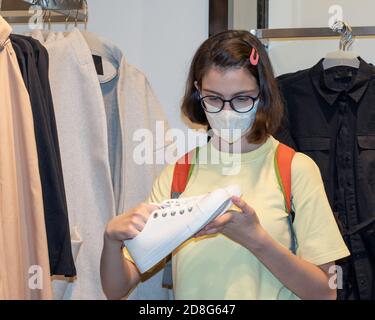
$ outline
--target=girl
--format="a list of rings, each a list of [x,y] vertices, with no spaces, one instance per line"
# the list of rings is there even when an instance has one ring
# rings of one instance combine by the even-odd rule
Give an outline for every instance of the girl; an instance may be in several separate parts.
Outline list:
[[[208,159],[221,159],[217,163],[197,161],[183,196],[195,196],[232,184],[241,185],[243,197],[232,197],[235,207],[213,221],[173,252],[172,266],[174,283],[174,295],[176,299],[336,299],[336,291],[333,280],[335,261],[349,255],[336,223],[325,193],[319,169],[309,157],[297,152],[292,161],[292,201],[295,214],[293,226],[298,243],[296,255],[290,249],[291,237],[283,195],[278,183],[274,165],[275,152],[279,143],[273,136],[280,125],[283,108],[277,85],[268,56],[261,42],[247,31],[227,31],[211,37],[200,46],[192,62],[182,106],[182,113],[193,122],[213,129],[214,135],[208,144],[199,150],[199,154],[205,154]],[[142,278],[126,249],[122,255],[123,240],[135,237],[143,228],[155,206],[145,203],[109,221],[105,232],[101,266],[102,286],[108,298],[117,299],[124,297]],[[160,202],[169,198],[174,165],[165,168],[155,183],[147,203]]]

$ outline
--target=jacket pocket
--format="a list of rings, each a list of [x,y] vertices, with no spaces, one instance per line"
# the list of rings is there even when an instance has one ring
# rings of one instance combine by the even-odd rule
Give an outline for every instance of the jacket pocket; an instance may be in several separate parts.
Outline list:
[[[373,212],[375,205],[375,201],[374,197],[375,193],[375,135],[357,135],[359,149],[358,164],[358,171],[357,175],[363,191],[365,189],[366,196],[368,203],[369,211]],[[361,231],[362,236],[365,243],[368,251],[371,256],[370,259],[375,260],[375,221],[374,221]]]
[[[366,183],[366,189],[373,194],[375,194],[375,135],[357,135],[358,147],[358,177],[359,181]]]
[[[327,182],[329,175],[329,153],[330,149],[331,139],[326,137],[296,137],[295,139],[297,146],[298,150],[313,159],[318,166],[321,172],[323,180]]]
[[[359,135],[357,136],[358,142],[358,146],[359,144],[360,149],[367,150],[375,150],[375,135],[371,136],[371,135],[364,136],[366,135]]]

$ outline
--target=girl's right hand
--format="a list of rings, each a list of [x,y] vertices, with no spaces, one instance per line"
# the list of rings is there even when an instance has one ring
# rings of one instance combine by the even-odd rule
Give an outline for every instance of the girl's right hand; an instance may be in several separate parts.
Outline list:
[[[117,241],[122,243],[125,240],[133,238],[137,236],[143,229],[148,219],[152,212],[158,209],[158,207],[154,205],[142,203],[136,207],[123,214],[119,215],[114,218],[107,224],[105,232],[105,238],[111,241]]]

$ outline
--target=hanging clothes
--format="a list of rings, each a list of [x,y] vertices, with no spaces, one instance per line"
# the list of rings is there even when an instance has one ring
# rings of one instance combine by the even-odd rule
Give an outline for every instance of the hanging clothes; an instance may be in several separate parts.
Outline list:
[[[0,15],[0,155],[0,293],[0,299],[52,299],[52,294],[46,232],[43,207],[42,190],[39,172],[37,150],[34,132],[33,118],[30,99],[21,74],[16,55],[9,37],[12,30],[6,21]]]
[[[107,41],[88,32],[81,32],[75,27],[70,33],[35,31],[27,34],[40,41],[47,48],[50,58],[50,78],[52,93],[56,111],[56,118],[60,140],[64,175],[67,197],[71,230],[75,231],[83,244],[76,261],[77,273],[77,280],[67,288],[62,281],[54,281],[55,297],[66,299],[105,299],[100,283],[99,269],[102,238],[106,223],[113,217],[124,212],[147,198],[154,180],[162,170],[164,163],[157,164],[154,160],[160,158],[169,142],[162,141],[162,146],[151,145],[153,159],[152,163],[139,165],[132,156],[139,142],[133,140],[133,136],[137,129],[148,130],[154,139],[157,135],[156,130],[157,121],[166,130],[170,129],[165,114],[144,74],[126,62],[124,55],[119,48]],[[162,288],[162,270],[157,275],[139,285],[132,293],[133,298],[168,298],[168,290]],[[78,252],[79,245],[72,241],[73,251]],[[96,68],[94,61],[100,61],[102,70]]]
[[[341,66],[323,70],[323,59],[316,65],[310,69],[279,77],[279,82],[286,106],[286,116],[284,124],[276,136],[281,141],[310,156],[319,166],[330,203],[341,229],[345,241],[351,252],[351,256],[338,262],[343,269],[343,289],[338,291],[339,299],[375,299],[375,190],[374,186],[375,176],[375,68],[361,59],[359,69]]]
[[[109,154],[117,215],[123,213],[148,198],[154,180],[164,167],[164,163],[155,162],[171,142],[163,139],[164,132],[156,132],[156,124],[158,123],[163,126],[165,131],[169,130],[168,120],[146,76],[139,70],[127,62],[123,53],[117,46],[107,40],[84,30],[82,34],[94,56],[99,56],[103,65],[103,74],[97,75],[100,83],[104,99],[107,123]],[[134,158],[134,152],[141,142],[134,140],[134,135],[139,129],[148,130],[154,141],[149,145],[153,153],[153,162],[140,164]],[[156,138],[160,138],[163,145],[156,145]]]
[[[103,235],[107,222],[115,216],[115,209],[108,154],[108,147],[106,118],[103,97],[90,50],[78,29],[74,29],[65,36],[49,36],[49,41],[44,41],[44,34],[40,31],[33,32],[33,37],[39,40],[47,49],[50,59],[49,77],[54,104],[61,151],[62,164],[69,215],[70,230],[77,235],[72,240],[72,248],[76,255],[77,278],[72,284],[59,280],[54,281],[55,299],[105,299],[100,280],[100,257],[103,244]]]
[[[70,277],[75,276],[76,272],[72,255],[67,207],[65,193],[56,125],[55,117],[48,76],[48,54],[45,49],[38,41],[28,37],[17,35],[11,35],[10,38],[16,50],[19,63],[30,98],[34,121],[34,125],[42,187],[49,256],[51,275],[58,275]]]
[[[109,41],[87,31],[82,33],[92,53],[99,61],[98,77],[104,98],[107,123],[109,154],[109,159],[117,214],[123,213],[140,203],[145,201],[150,193],[154,180],[159,174],[163,167],[163,163],[157,164],[155,160],[159,158],[170,142],[163,139],[164,132],[156,132],[157,123],[163,126],[165,131],[169,130],[168,120],[145,75],[139,70],[127,62],[122,51],[115,45]],[[168,290],[162,287],[163,269],[145,281],[141,282],[132,292],[128,299],[168,299]],[[148,131],[154,140],[148,147],[153,150],[153,163],[138,164],[134,158],[134,152],[140,143],[133,138],[134,133],[139,129]],[[158,148],[155,141],[159,137],[164,145]]]

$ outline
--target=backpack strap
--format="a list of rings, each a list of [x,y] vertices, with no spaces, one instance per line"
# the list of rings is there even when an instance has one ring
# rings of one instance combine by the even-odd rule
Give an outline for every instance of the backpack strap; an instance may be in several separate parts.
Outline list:
[[[293,223],[295,217],[295,213],[293,209],[292,203],[291,184],[291,171],[292,161],[296,153],[293,149],[281,143],[279,143],[275,154],[275,158],[274,162],[275,166],[275,170],[279,185],[282,191],[284,198],[285,206],[285,210],[288,214],[288,222],[292,238],[292,242],[291,251],[296,255],[297,245],[297,240],[294,228]]]
[[[184,192],[193,170],[194,166],[192,162],[194,155],[197,157],[199,148],[197,148],[187,153],[176,162],[174,169],[171,190],[171,198],[176,199]]]
[[[275,157],[275,169],[279,184],[282,190],[284,197],[286,212],[292,215],[291,186],[291,169],[292,161],[296,152],[291,148],[279,142],[276,152]]]
[[[198,157],[199,149],[198,147],[187,153],[177,161],[174,167],[171,189],[171,198],[174,199],[179,198],[180,196],[185,190],[194,168],[194,164],[192,160],[193,159]],[[166,259],[166,263],[164,268],[163,275],[162,286],[169,289],[173,289],[173,278],[172,273],[171,254]]]

